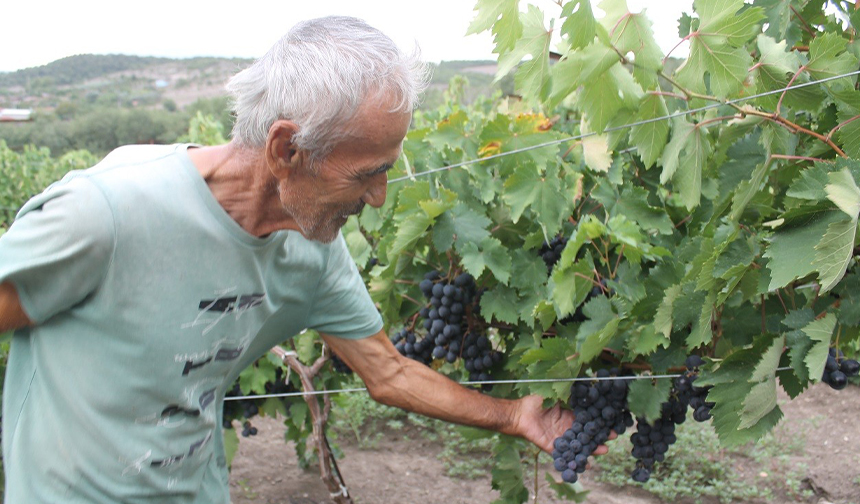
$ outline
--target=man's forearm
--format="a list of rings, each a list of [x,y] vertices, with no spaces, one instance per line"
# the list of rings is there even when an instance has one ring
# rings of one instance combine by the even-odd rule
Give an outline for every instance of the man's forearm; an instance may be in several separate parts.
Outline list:
[[[482,428],[513,435],[522,435],[515,430],[519,423],[519,406],[517,401],[495,398],[464,387],[424,365],[404,357],[397,372],[369,388],[373,398],[379,402],[445,421]]]
[[[16,290],[12,284],[8,282],[0,283],[0,333],[4,333],[11,330],[31,325],[33,325],[21,306],[19,298]]]

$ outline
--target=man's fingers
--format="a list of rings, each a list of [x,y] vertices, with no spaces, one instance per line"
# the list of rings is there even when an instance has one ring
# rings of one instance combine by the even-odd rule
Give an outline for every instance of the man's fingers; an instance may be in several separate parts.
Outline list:
[[[593,455],[604,455],[609,452],[608,451],[608,447],[605,445],[600,445],[594,450]]]
[[[613,440],[617,438],[618,437],[617,433],[613,430],[609,433],[608,440]]]

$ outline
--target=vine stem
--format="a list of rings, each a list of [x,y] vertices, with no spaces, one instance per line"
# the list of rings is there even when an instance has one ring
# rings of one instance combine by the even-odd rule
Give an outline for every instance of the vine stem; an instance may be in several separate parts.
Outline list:
[[[661,91],[650,91],[647,93],[656,96],[662,96],[675,98],[683,100],[688,100],[688,98],[681,94],[669,92]]]
[[[742,116],[748,115],[752,115],[773,121],[797,133],[803,133],[813,137],[825,143],[841,157],[846,158],[848,157],[843,150],[836,145],[829,136],[825,136],[801,126],[779,115],[782,102],[788,90],[799,75],[807,67],[801,66],[792,78],[781,95],[774,113],[769,113],[751,109],[745,109],[734,103],[726,103],[739,111]],[[688,99],[695,98],[718,102],[722,101],[715,97],[699,94],[686,89],[670,77],[661,70],[656,73],[682,92]],[[837,125],[837,128],[842,126]]]
[[[534,504],[538,504],[539,480],[538,476],[539,472],[539,462],[540,450],[536,450],[534,456],[534,494],[533,498]]]
[[[692,214],[690,214],[676,224],[674,226],[676,230],[678,228],[687,222],[692,218]]]
[[[808,23],[797,11],[794,6],[789,4],[790,9],[798,20],[800,20],[804,27],[805,31],[807,31],[813,38],[817,36],[817,32],[812,29]]]
[[[739,115],[732,115],[730,116],[724,116],[716,117],[700,122],[695,125],[696,128],[702,127],[717,122],[721,122],[726,120],[737,119],[743,118]]]
[[[616,262],[614,271],[611,273],[610,278],[614,280],[617,274],[621,259],[623,256],[624,251],[626,244],[622,244]]]
[[[773,154],[769,157],[776,159],[795,160],[801,160],[817,162],[826,162],[826,160],[819,158],[805,156],[801,156],[778,154]]]
[[[857,115],[845,121],[844,121],[833,128],[826,136],[827,139],[831,139],[834,133],[838,130],[850,123],[858,119],[860,119],[860,115]]]
[[[664,79],[682,92],[686,96],[688,100],[695,98],[710,101],[718,102],[722,101],[713,96],[705,95],[691,91],[682,86],[664,72],[661,70],[657,72],[658,76]]]
[[[405,294],[402,294],[402,297],[407,300],[419,306],[423,306],[422,307],[427,303],[424,303],[420,302],[409,296]]]
[[[665,66],[665,64],[672,52],[674,52],[680,45],[689,40],[695,35],[698,35],[698,32],[692,32],[683,38],[673,47],[668,52],[664,57],[662,61],[662,65]]]
[[[309,393],[315,392],[313,380],[319,373],[322,367],[329,359],[327,350],[309,367],[300,362],[294,352],[289,352],[279,346],[269,349],[272,353],[282,360],[293,372],[297,373],[300,378],[304,392],[303,398],[307,404],[312,418],[312,437],[318,454],[321,478],[329,490],[332,500],[337,504],[354,504],[335,462],[334,457],[327,439],[325,430],[331,406],[330,398],[324,398],[323,409],[315,396]]]
[[[689,91],[674,80],[661,70],[658,70],[657,74],[682,92],[688,101],[693,98],[692,92]]]
[[[603,286],[597,281],[595,280],[591,277],[586,276],[580,273],[576,272],[575,274],[574,272],[574,276],[582,278],[589,281],[594,285],[602,289],[603,291]]]
[[[563,159],[567,157],[572,151],[573,149],[582,144],[582,143],[581,139],[580,141],[573,142],[570,146],[561,157]]]
[[[778,297],[778,298],[784,310],[786,315],[788,315],[789,312],[778,288],[776,292]]]
[[[770,113],[753,110],[742,109],[736,105],[731,105],[746,115],[751,115],[764,118],[763,119],[772,121],[794,131],[796,133],[802,133],[813,137],[820,140],[825,143],[841,157],[846,158],[848,157],[843,150],[836,145],[832,140],[818,133],[803,127],[785,118],[774,113]]]
[[[781,106],[784,99],[786,95],[788,90],[787,88],[790,88],[796,79],[807,67],[803,64],[798,70],[792,77],[787,85],[785,90],[781,94],[776,106],[776,109],[774,115],[779,116],[781,110]]]

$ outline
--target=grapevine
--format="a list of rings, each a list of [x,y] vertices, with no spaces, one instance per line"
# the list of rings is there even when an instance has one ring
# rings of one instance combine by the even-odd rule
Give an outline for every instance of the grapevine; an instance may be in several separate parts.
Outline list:
[[[448,318],[432,318],[421,282],[450,281],[449,272],[469,272],[481,293],[469,327],[481,327],[503,358],[491,376],[502,379],[585,377],[585,371],[608,368],[657,376],[681,372],[675,380],[631,380],[627,392],[627,408],[635,422],[633,479],[644,482],[671,451],[675,425],[688,417],[711,423],[724,447],[754,441],[772,429],[783,415],[775,398],[780,387],[793,399],[818,380],[840,385],[858,351],[860,324],[860,270],[856,269],[860,202],[860,118],[855,32],[826,13],[820,0],[784,3],[697,0],[680,21],[679,37],[689,46],[689,57],[675,59],[658,48],[648,18],[619,0],[603,0],[598,16],[587,1],[574,0],[517,9],[519,2],[479,2],[470,32],[492,31],[499,56],[498,76],[514,72],[518,97],[487,100],[468,107],[456,102],[418,114],[403,147],[405,160],[392,171],[388,206],[366,210],[347,232],[380,259],[365,272],[368,284],[398,347],[447,374],[469,373],[444,343]],[[505,397],[540,394],[548,404],[579,400],[575,387],[538,381],[494,387],[491,393]],[[563,481],[574,481],[595,437],[570,449],[572,431],[553,458]],[[515,469],[493,472],[504,502],[521,502],[527,491],[500,482],[519,479]],[[594,416],[585,413],[581,429]]]

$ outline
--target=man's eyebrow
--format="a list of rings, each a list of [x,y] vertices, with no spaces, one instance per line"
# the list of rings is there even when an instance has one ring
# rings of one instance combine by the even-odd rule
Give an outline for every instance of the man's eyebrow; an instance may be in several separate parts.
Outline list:
[[[370,178],[382,173],[384,173],[388,171],[394,167],[394,163],[386,163],[373,170],[362,174],[362,178]]]

